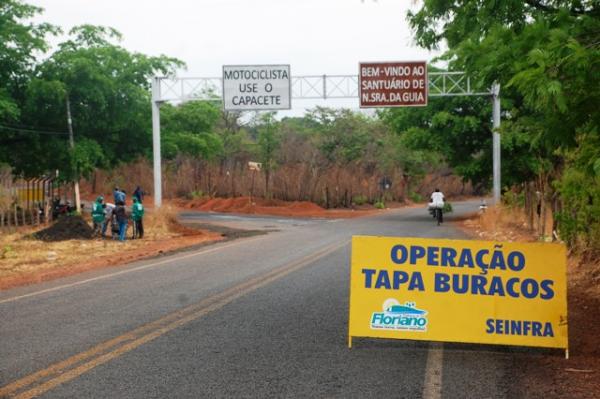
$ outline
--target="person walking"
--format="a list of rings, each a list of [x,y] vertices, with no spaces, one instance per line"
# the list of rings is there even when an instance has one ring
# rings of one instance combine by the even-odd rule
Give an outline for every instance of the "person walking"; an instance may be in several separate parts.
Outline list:
[[[101,233],[105,231],[104,222],[105,224],[105,209],[103,203],[104,199],[102,196],[98,196],[96,200],[92,206],[92,215],[94,234],[96,236],[100,235]]]
[[[114,212],[119,229],[119,241],[125,241],[127,227],[128,221],[128,217],[125,206],[124,202],[120,201],[116,206],[113,212]]]
[[[133,238],[139,238],[139,239],[143,238],[144,233],[143,224],[144,208],[141,202],[136,196],[133,197],[132,216],[134,226],[134,234]]]

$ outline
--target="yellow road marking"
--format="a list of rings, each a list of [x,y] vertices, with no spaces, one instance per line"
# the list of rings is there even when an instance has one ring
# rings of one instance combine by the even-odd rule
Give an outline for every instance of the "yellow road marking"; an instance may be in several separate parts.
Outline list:
[[[295,262],[278,268],[266,274],[256,277],[173,313],[100,344],[84,352],[78,354],[0,388],[0,397],[10,395],[39,381],[42,383],[14,397],[23,399],[36,397],[61,384],[71,380],[96,367],[120,356],[177,328],[223,307],[236,299],[275,281],[345,246],[347,241],[340,244],[335,244]],[[41,382],[46,377],[52,377],[45,382]]]

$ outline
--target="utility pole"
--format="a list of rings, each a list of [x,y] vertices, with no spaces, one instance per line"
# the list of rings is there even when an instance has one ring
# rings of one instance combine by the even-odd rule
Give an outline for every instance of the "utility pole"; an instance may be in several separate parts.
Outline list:
[[[72,151],[74,148],[74,141],[72,125],[72,119],[71,115],[70,102],[68,92],[66,96],[67,119],[68,123],[69,139],[70,147]],[[76,174],[74,181],[75,200],[76,208],[76,212],[81,212],[81,204],[79,186],[79,178],[77,170],[75,170]]]
[[[493,195],[495,204],[499,206],[501,199],[501,139],[499,130],[501,122],[500,83],[494,83],[492,87],[493,109]]]
[[[153,164],[154,186],[154,204],[155,208],[160,208],[162,203],[162,182],[161,159],[160,123],[160,107],[159,103],[160,95],[160,78],[156,77],[152,79],[152,98],[151,102],[152,108],[152,118],[153,140]]]

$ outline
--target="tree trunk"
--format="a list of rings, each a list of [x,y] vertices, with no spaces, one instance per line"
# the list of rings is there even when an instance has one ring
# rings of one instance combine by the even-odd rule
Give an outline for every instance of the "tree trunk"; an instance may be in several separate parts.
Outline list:
[[[270,199],[269,190],[270,171],[269,169],[265,169],[265,198]]]
[[[52,217],[51,203],[52,199],[49,199],[44,205],[44,220],[45,224],[48,224],[50,221]]]
[[[92,175],[92,193],[96,193],[97,191],[97,171],[95,168],[94,171]]]
[[[532,189],[532,185],[529,181],[527,184],[528,190],[529,203],[528,214],[528,223],[530,231],[534,231],[534,212],[537,204],[534,200],[534,192]]]
[[[553,197],[552,206],[552,215],[553,219],[552,232],[552,241],[554,241],[558,240],[559,236],[558,237],[559,223],[557,216],[562,210],[560,201],[558,193],[555,193]]]
[[[539,177],[539,181],[540,195],[539,202],[540,208],[539,213],[538,234],[541,238],[545,238],[546,228],[546,181],[545,177],[542,172]]]

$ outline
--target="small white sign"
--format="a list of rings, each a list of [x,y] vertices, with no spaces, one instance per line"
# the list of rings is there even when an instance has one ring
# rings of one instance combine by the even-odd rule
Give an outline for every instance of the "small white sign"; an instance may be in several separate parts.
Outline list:
[[[223,93],[224,109],[228,111],[271,110],[282,110],[291,109],[291,77],[289,65],[223,65]]]
[[[248,164],[249,170],[254,171],[261,171],[262,165],[262,163],[249,161]]]

